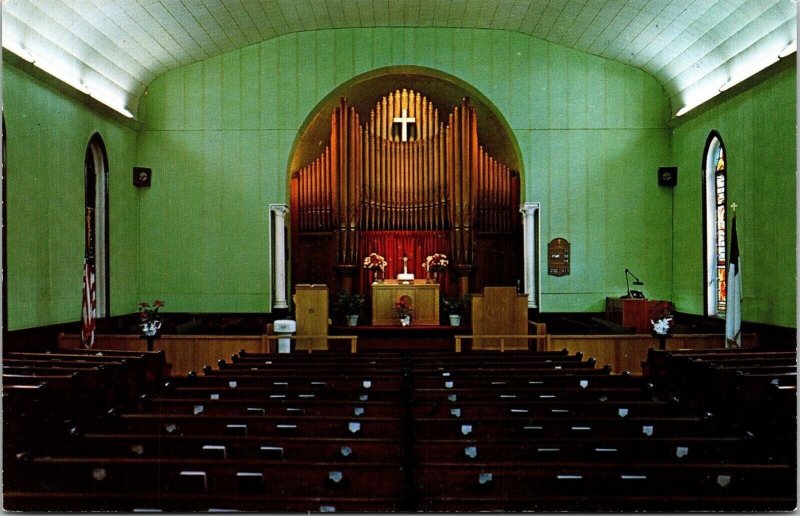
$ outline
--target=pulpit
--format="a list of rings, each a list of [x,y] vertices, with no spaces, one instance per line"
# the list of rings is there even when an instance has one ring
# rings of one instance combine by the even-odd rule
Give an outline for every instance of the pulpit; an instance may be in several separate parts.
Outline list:
[[[298,284],[294,298],[296,312],[297,328],[296,335],[301,336],[320,336],[328,334],[328,309],[329,293],[327,285],[318,285]],[[295,349],[307,351],[314,350],[326,350],[328,346],[327,339],[306,339],[298,340]]]
[[[528,298],[527,294],[521,294],[513,287],[486,287],[483,294],[471,294],[471,314],[474,339],[473,340],[473,349],[479,350],[500,349],[498,340],[477,338],[478,335],[528,335]],[[509,339],[505,343],[505,349],[528,349],[528,339]]]
[[[652,332],[652,325],[650,321],[652,311],[656,306],[666,302],[661,301],[631,298],[619,298],[607,297],[606,304],[606,319],[624,326],[635,328],[636,334],[647,334]]]
[[[371,286],[372,298],[372,325],[378,326],[389,325],[400,325],[399,318],[392,313],[393,306],[401,296],[406,295],[411,298],[414,309],[414,314],[412,318],[412,325],[439,325],[439,285],[428,283],[424,280],[416,279],[407,283],[396,280],[386,280],[382,283],[378,283]]]

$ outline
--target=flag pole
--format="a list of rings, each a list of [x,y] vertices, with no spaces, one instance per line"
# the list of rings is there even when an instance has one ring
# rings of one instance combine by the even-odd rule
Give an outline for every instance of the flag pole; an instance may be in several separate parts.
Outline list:
[[[728,255],[729,260],[726,290],[726,337],[725,346],[729,348],[741,348],[741,320],[742,298],[741,258],[739,253],[738,238],[736,220],[736,213],[737,203],[732,203],[731,208],[733,213],[732,217],[730,245]]]

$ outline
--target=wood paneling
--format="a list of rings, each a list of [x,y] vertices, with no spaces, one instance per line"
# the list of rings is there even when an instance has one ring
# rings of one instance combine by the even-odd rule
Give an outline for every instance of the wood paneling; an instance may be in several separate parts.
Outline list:
[[[582,352],[586,358],[596,358],[598,367],[609,365],[614,373],[621,373],[626,370],[637,375],[642,373],[641,363],[647,359],[647,350],[652,347],[659,348],[659,342],[655,337],[645,335],[551,335],[548,350],[560,350],[566,348],[571,353]],[[725,336],[720,334],[678,334],[666,339],[667,349],[702,349],[719,348],[725,346]],[[748,348],[758,347],[757,335],[749,334],[743,337],[743,347]]]
[[[193,371],[200,373],[204,365],[210,365],[214,367],[219,359],[227,359],[242,349],[252,352],[264,353],[269,351],[267,342],[261,335],[251,336],[164,335],[154,341],[154,350],[164,350],[166,361],[172,365],[171,374],[181,376]],[[137,335],[97,335],[93,349],[114,349],[136,351],[145,351],[147,346],[146,340]],[[61,334],[59,338],[59,346],[71,349],[78,349],[82,347],[79,335]]]
[[[527,306],[527,294],[518,294],[515,287],[486,287],[483,294],[471,294],[471,318],[473,335],[528,335]],[[473,349],[499,349],[499,340],[474,338],[473,343]],[[506,349],[527,349],[528,341],[523,339],[515,340],[506,338],[505,345]]]
[[[406,295],[411,297],[414,310],[412,325],[439,325],[439,294],[440,284],[428,284],[423,280],[416,280],[411,284],[401,284],[396,280],[387,280],[383,283],[371,285],[372,303],[372,326],[395,325],[400,325],[399,318],[392,314],[393,305],[401,296]]]
[[[295,316],[297,324],[296,335],[314,336],[327,335],[329,323],[329,288],[324,285],[297,285],[293,298],[295,306]],[[328,345],[327,341],[323,339],[309,339],[296,341],[296,350],[322,350],[327,349]]]

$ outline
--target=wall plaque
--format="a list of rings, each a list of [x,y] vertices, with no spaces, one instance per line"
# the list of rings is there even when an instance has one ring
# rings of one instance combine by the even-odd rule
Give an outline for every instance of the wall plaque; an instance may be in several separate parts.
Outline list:
[[[561,276],[570,274],[570,244],[566,239],[560,238],[556,238],[548,243],[548,275]]]

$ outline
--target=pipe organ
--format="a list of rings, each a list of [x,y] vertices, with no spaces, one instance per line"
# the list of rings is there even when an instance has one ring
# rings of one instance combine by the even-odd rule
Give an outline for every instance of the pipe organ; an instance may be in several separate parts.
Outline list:
[[[401,89],[380,98],[363,123],[355,110],[344,97],[332,114],[330,144],[319,157],[293,174],[291,179],[292,263],[294,283],[331,283],[332,278],[343,287],[343,277],[331,278],[325,269],[353,275],[368,252],[389,253],[389,278],[403,267],[387,249],[366,249],[361,242],[379,245],[381,235],[417,235],[435,249],[421,249],[409,264],[414,264],[417,277],[425,275],[419,266],[427,254],[444,251],[451,260],[452,268],[466,277],[476,264],[476,253],[481,256],[480,241],[486,240],[490,246],[496,246],[498,239],[505,240],[508,254],[519,253],[519,179],[516,173],[493,158],[478,142],[478,122],[475,110],[466,98],[443,119],[430,101],[418,92]],[[479,276],[492,284],[513,283],[515,278],[497,279],[485,271]],[[318,254],[319,258],[308,264],[307,258]]]

